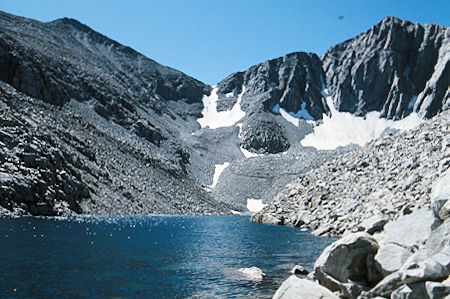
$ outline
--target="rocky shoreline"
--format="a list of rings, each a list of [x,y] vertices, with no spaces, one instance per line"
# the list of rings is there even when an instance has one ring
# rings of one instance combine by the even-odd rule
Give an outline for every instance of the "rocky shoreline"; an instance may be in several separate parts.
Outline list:
[[[450,200],[450,141],[448,132],[450,113],[448,109],[413,130],[402,132],[386,132],[383,137],[363,147],[324,164],[321,168],[313,170],[289,185],[275,198],[274,202],[252,217],[252,221],[264,223],[294,226],[311,229],[314,235],[343,237],[325,249],[315,263],[314,272],[308,277],[316,283],[292,276],[283,283],[273,298],[446,298],[450,293],[450,220],[449,216]]]

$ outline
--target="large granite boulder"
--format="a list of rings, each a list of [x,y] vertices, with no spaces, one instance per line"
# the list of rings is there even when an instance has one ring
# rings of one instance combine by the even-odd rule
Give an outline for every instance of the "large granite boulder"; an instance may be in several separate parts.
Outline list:
[[[299,278],[293,274],[280,286],[274,295],[272,299],[295,299],[299,298],[318,299],[335,299],[339,298],[332,292],[326,288],[320,285],[309,280]]]
[[[410,214],[399,217],[396,221],[386,224],[383,233],[378,236],[380,247],[375,257],[375,261],[378,269],[385,276],[400,269],[409,257],[415,253],[420,245],[424,244],[431,234],[433,229],[436,228],[440,221],[436,218],[432,210],[428,208],[422,208]]]
[[[325,249],[316,261],[314,266],[315,276],[322,285],[333,291],[340,291],[345,294],[352,293],[352,295],[356,295],[364,289],[376,284],[381,278],[374,266],[374,257],[379,247],[377,241],[367,233],[361,232],[359,233],[351,234],[333,243]]]

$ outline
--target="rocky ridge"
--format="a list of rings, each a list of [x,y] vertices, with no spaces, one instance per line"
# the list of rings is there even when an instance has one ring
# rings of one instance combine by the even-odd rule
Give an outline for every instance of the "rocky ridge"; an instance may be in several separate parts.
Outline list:
[[[329,93],[335,101],[335,107],[340,111],[350,112],[360,116],[372,111],[380,111],[383,118],[400,119],[414,111],[427,118],[431,117],[441,111],[448,102],[449,97],[448,84],[450,80],[450,29],[446,27],[432,24],[422,26],[418,24],[388,16],[368,31],[356,37],[332,47],[321,57],[326,78],[326,84]]]

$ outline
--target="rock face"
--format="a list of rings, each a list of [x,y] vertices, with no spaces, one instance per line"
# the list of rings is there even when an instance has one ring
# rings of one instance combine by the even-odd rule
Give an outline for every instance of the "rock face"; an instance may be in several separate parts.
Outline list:
[[[448,85],[450,81],[450,69],[449,28],[443,26],[433,25],[423,26],[392,17],[387,17],[374,27],[354,38],[330,48],[322,57],[328,91],[335,101],[335,105],[338,110],[363,115],[370,111],[380,111],[383,117],[395,119],[400,119],[414,111],[425,117],[430,117],[441,111],[443,107],[447,105],[449,97]]]
[[[256,65],[244,72],[240,72],[230,75],[218,84],[219,103],[226,98],[226,94],[232,93],[233,95],[227,99],[232,99],[245,88],[245,92],[241,105],[245,111],[258,112],[264,111],[268,112],[272,112],[275,106],[278,105],[287,111],[295,113],[305,108],[314,119],[321,119],[323,114],[329,112],[322,94],[324,74],[321,67],[321,62],[318,56],[312,53],[297,52]]]
[[[242,97],[240,107],[248,114],[243,120],[241,146],[251,152],[264,154],[285,152],[290,146],[285,128],[281,123],[282,119],[273,115],[280,115],[280,109],[304,119],[321,119],[323,114],[327,114],[329,111],[322,93],[324,77],[319,56],[311,53],[297,52],[256,65],[244,72],[240,72],[230,75],[218,84],[218,110],[227,109],[235,104],[238,96]]]

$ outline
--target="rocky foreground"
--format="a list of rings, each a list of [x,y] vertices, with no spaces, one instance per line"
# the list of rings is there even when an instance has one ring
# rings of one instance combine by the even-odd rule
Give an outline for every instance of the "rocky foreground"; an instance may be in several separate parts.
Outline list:
[[[365,147],[348,153],[313,170],[286,187],[276,198],[274,202],[252,217],[253,221],[273,224],[288,225],[311,229],[315,235],[344,236],[324,250],[316,262],[313,276],[315,283],[293,276],[283,283],[273,298],[444,298],[450,294],[449,272],[450,268],[450,137],[448,133],[450,114],[449,109],[413,130],[397,133],[390,131],[381,138],[372,142]]]

